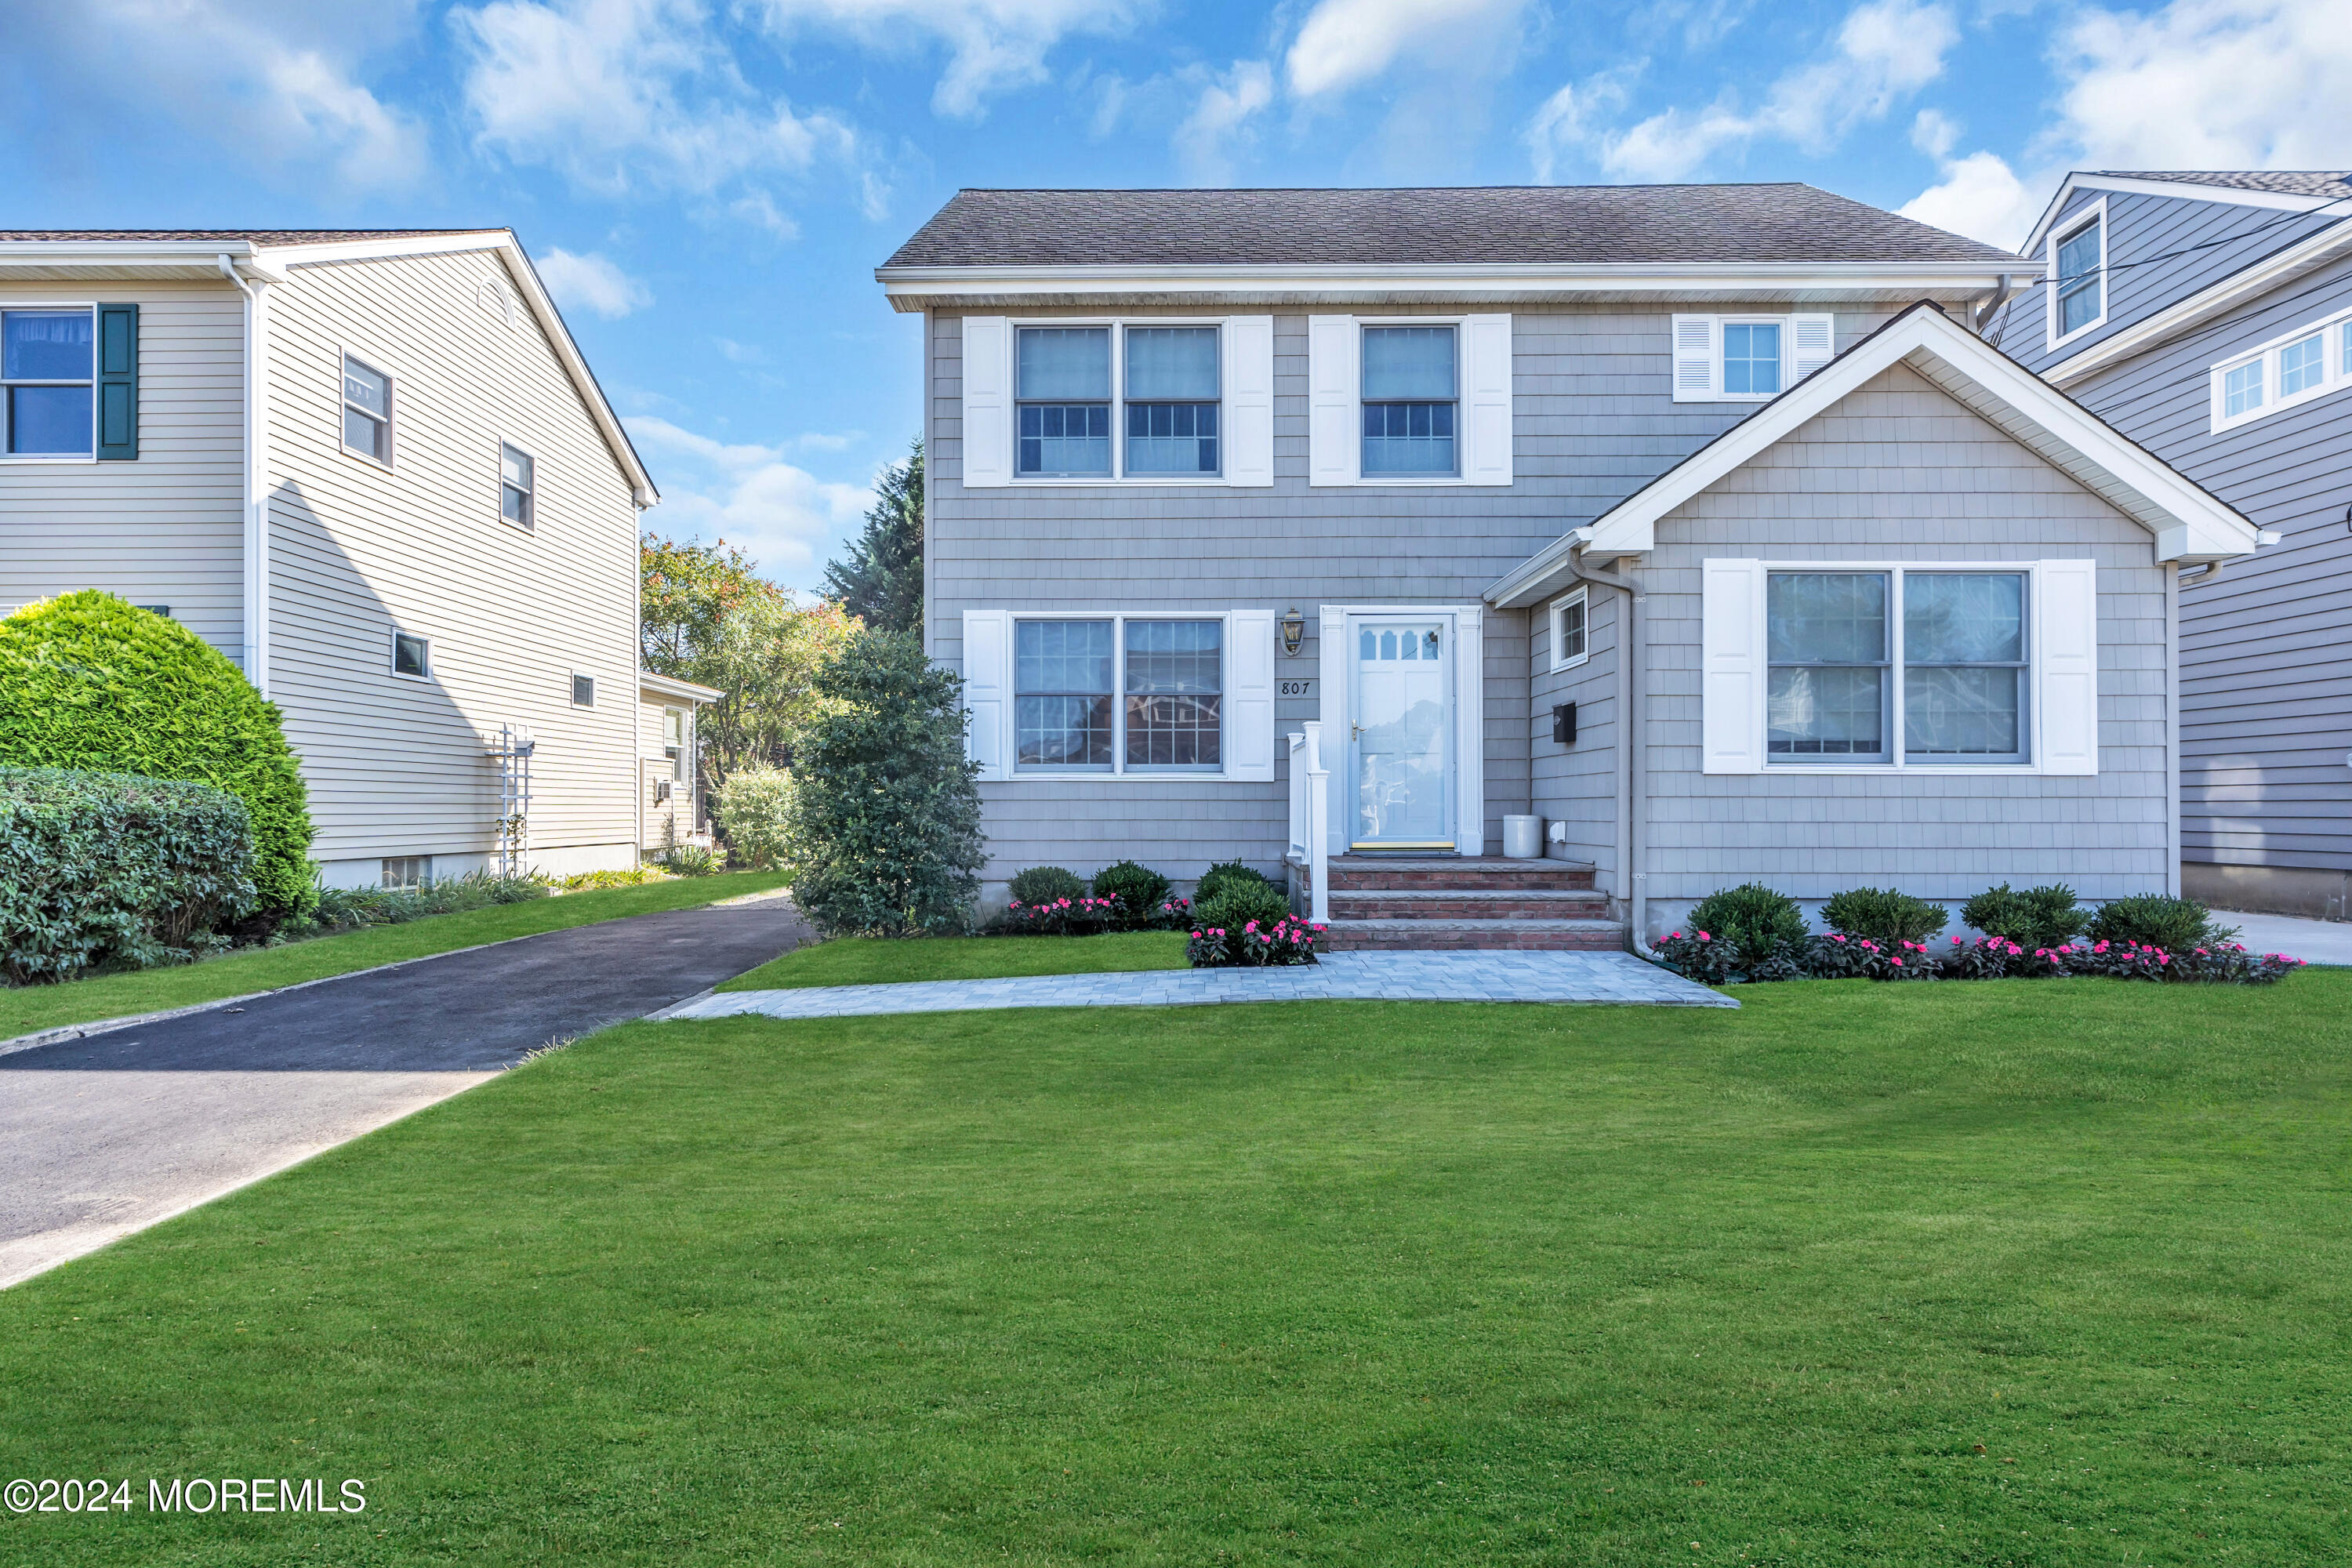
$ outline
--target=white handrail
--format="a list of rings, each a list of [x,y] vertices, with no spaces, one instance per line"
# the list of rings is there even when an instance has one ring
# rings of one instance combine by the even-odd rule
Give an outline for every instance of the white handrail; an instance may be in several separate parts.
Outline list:
[[[1303,721],[1305,832],[1310,894],[1310,921],[1320,924],[1328,922],[1328,773],[1321,762],[1319,742],[1320,721]],[[1294,757],[1294,775],[1301,772]]]

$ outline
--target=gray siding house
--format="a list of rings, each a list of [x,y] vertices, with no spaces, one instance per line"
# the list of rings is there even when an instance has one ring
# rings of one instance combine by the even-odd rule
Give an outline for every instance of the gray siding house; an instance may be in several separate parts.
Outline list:
[[[1987,343],[1973,329],[2019,258],[1801,184],[1458,190],[962,191],[877,273],[896,308],[925,315],[929,631],[933,657],[964,675],[992,857],[989,893],[1029,864],[1090,871],[1129,856],[1184,879],[1228,858],[1279,870],[1343,945],[1578,946],[1660,935],[1700,896],[1752,878],[1809,901],[1861,883],[1956,900],[1994,881],[2067,880],[2093,899],[2177,885],[2176,574],[2253,551],[2251,525]]]
[[[2326,173],[2097,173],[2069,175],[2027,244],[2032,268],[1988,330],[1994,342],[2280,540],[2254,560],[2181,580],[2183,881],[2189,892],[2226,907],[2352,919],[2352,667],[2345,639],[2352,616],[2352,496],[2345,468],[2352,451],[2352,174]]]

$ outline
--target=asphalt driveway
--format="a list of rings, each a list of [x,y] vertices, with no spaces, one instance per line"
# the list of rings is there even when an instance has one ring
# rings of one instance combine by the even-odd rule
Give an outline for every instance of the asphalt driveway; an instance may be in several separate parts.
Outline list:
[[[0,1057],[0,1289],[484,1081],[541,1047],[663,1008],[767,961],[808,938],[790,900],[780,898],[612,921],[336,979],[238,1005]]]

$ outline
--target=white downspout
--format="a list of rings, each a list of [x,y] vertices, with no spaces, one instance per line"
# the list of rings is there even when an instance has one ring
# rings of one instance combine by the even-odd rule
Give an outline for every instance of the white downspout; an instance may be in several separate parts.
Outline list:
[[[245,422],[243,638],[245,672],[249,682],[266,699],[269,691],[269,540],[268,483],[268,280],[247,281],[238,272],[231,255],[217,256],[218,271],[243,293],[246,307],[244,345]]]

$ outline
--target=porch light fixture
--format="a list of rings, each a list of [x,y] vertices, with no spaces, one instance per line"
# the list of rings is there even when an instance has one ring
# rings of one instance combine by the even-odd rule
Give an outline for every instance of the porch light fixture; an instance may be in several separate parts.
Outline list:
[[[1285,652],[1287,657],[1297,657],[1302,646],[1305,624],[1297,606],[1293,605],[1286,612],[1280,624]]]

